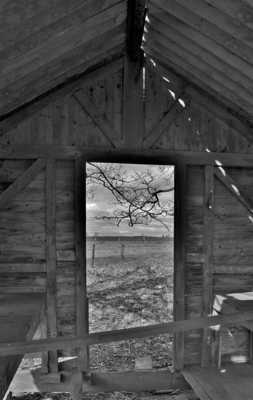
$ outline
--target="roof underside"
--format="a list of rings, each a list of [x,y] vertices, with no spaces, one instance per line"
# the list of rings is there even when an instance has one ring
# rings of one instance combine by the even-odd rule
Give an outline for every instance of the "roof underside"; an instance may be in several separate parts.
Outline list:
[[[122,53],[125,47],[126,35],[126,8],[126,0],[8,0],[2,0],[0,6],[0,115],[5,114],[64,82],[72,76],[80,74],[87,69]]]
[[[122,55],[130,44],[131,49],[138,55],[133,43],[135,39],[139,47],[142,30],[145,0],[131,0],[127,6],[127,0],[3,0],[0,5],[0,116],[5,115],[71,78],[89,69],[107,62]],[[151,0],[147,2],[148,11],[146,18],[143,48],[147,56],[164,66],[175,71],[188,81],[202,88],[253,124],[253,4],[251,0]]]
[[[146,17],[145,36],[143,46],[146,53],[155,60],[176,71],[188,80],[205,90],[252,122],[253,118],[252,108],[253,104],[253,1],[251,0],[150,0],[148,16]]]

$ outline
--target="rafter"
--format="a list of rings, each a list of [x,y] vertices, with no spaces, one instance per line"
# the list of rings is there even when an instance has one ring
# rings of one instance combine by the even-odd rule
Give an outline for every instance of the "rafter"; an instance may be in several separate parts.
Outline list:
[[[149,68],[150,68],[162,77],[163,76],[167,77],[170,81],[168,87],[172,87],[172,90],[176,90],[177,86],[173,83],[181,80],[187,84],[185,91],[187,96],[191,98],[192,102],[197,104],[202,109],[212,114],[219,120],[224,123],[230,128],[236,131],[244,137],[252,146],[253,142],[253,126],[241,116],[237,115],[235,111],[227,107],[218,100],[217,97],[212,96],[208,91],[201,88],[193,82],[191,82],[181,75],[171,66],[166,65],[166,60],[164,60],[164,66],[161,62],[161,57],[156,53],[147,57],[155,62],[155,68],[151,62],[149,62]]]
[[[158,14],[152,17],[152,22],[148,28],[148,37],[159,40],[166,48],[168,44],[178,45],[182,51],[186,51],[192,55],[195,55],[202,64],[205,63],[205,69],[207,68],[207,64],[212,66],[210,73],[211,76],[218,72],[223,78],[223,80],[228,82],[229,88],[236,84],[239,86],[235,90],[240,93],[241,92],[245,93],[245,98],[252,96],[250,89],[252,82],[250,78],[242,73],[242,70],[237,69],[231,63],[227,63],[226,59],[217,56],[217,54],[209,50],[209,47],[203,47],[203,45],[199,44],[188,35],[181,28],[181,24],[178,24],[177,19],[171,16],[164,17],[164,14]]]
[[[125,33],[126,17],[126,2],[123,0],[119,0],[116,4],[89,18],[83,23],[70,25],[65,27],[61,34],[51,35],[48,40],[37,43],[35,48],[23,53],[16,59],[14,58],[8,67],[4,68],[0,77],[0,105],[1,103],[0,115],[9,112],[20,105],[36,97],[66,80],[74,75],[83,71],[94,64],[92,60],[96,58],[96,63],[107,57],[106,53],[112,51],[117,52],[120,45],[122,53],[125,46],[126,31]]]
[[[185,51],[179,46],[168,42],[166,46],[159,41],[153,39],[148,41],[145,50],[147,53],[152,54],[154,50],[161,54],[161,59],[165,57],[168,61],[168,65],[176,65],[176,67],[179,72],[184,71],[184,76],[195,82],[198,82],[199,87],[208,87],[209,92],[214,92],[223,97],[225,104],[232,102],[234,109],[240,109],[250,116],[252,109],[252,97],[248,95],[246,99],[237,86],[238,85],[232,85],[230,80],[228,79],[223,80],[223,74],[216,73],[207,63],[202,62],[188,51]],[[235,87],[239,89],[236,91]]]
[[[212,87],[210,84],[209,86],[210,78],[208,74],[198,70],[192,71],[189,65],[187,67],[182,56],[171,52],[169,57],[163,54],[160,46],[160,51],[157,46],[150,48],[145,48],[146,53],[152,58],[159,61],[159,64],[164,66],[165,69],[176,72],[184,80],[190,84],[190,87],[193,87],[211,99],[234,116],[237,116],[239,120],[244,121],[246,128],[248,125],[250,131],[252,131],[253,121],[250,105],[248,106],[246,110],[242,108],[240,103],[236,104],[231,100],[231,96],[236,97],[235,93],[232,94],[230,90],[223,88],[221,84],[213,80],[212,81]],[[226,91],[226,95],[225,97],[224,91]],[[249,138],[252,134],[248,136]]]
[[[241,41],[235,36],[233,36],[222,29],[215,25],[214,20],[213,23],[202,17],[198,13],[199,9],[194,11],[194,9],[190,6],[188,1],[180,2],[172,0],[152,0],[150,11],[152,11],[152,7],[155,5],[156,9],[161,11],[159,17],[165,21],[169,13],[185,23],[194,29],[198,30],[201,34],[205,35],[219,44],[223,46],[230,51],[236,54],[249,63],[253,63],[253,55],[251,49],[249,45]]]
[[[252,38],[253,32],[246,25],[240,24],[233,18],[229,15],[222,12],[213,6],[207,5],[207,1],[199,0],[177,0],[177,2],[188,9],[193,12],[212,23],[219,28],[228,33],[232,36],[236,38],[241,40],[252,47]],[[162,0],[166,4],[168,0]],[[152,0],[155,1],[159,1],[160,3],[161,0]]]
[[[56,100],[74,92],[76,90],[82,85],[87,85],[109,74],[112,74],[120,70],[123,66],[123,58],[118,55],[113,57],[110,61],[105,62],[95,65],[79,75],[76,75],[62,84],[47,92],[21,107],[17,108],[7,115],[0,116],[0,136],[12,129],[18,124],[35,113],[40,111],[50,103]]]

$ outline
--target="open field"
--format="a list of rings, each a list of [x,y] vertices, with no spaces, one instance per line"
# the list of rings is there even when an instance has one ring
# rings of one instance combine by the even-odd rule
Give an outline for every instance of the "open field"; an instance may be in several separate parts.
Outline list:
[[[170,321],[173,313],[173,241],[166,238],[126,238],[97,238],[95,244],[95,261],[92,267],[92,246],[95,241],[89,240],[87,244],[87,261],[88,266],[87,279],[89,302],[90,332],[141,326]],[[151,356],[153,368],[165,367],[172,364],[172,338],[167,335],[163,335],[158,338],[149,338],[96,346],[91,346],[91,367],[114,370],[121,369],[131,369],[135,367],[135,360],[144,356]],[[122,258],[122,245],[124,254]]]

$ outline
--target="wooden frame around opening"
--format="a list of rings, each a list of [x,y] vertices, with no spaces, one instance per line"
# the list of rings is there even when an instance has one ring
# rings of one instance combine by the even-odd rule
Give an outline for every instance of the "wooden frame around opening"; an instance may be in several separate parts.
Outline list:
[[[141,154],[124,153],[118,154],[115,152],[98,156],[95,152],[83,157],[81,163],[84,169],[86,162],[100,162],[111,163],[132,164],[155,165],[166,165],[174,167],[174,236],[173,240],[174,244],[173,269],[173,320],[183,320],[185,316],[184,309],[184,280],[182,275],[184,272],[183,239],[182,241],[183,227],[183,210],[184,204],[183,199],[186,165],[180,162],[175,163],[175,160],[170,160],[170,157],[160,159],[159,157],[150,155],[148,156]],[[183,366],[184,352],[184,332],[179,332],[174,334],[173,345],[173,361],[175,369],[178,370]],[[85,261],[85,277],[86,275],[86,259]],[[179,296],[179,301],[176,301],[176,296]],[[85,328],[89,332],[89,326]],[[175,206],[177,200],[178,205]],[[142,330],[140,326],[138,330]]]

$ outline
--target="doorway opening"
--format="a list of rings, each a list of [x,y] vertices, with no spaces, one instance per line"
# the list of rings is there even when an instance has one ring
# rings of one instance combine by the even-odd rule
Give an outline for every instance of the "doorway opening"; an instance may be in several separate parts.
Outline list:
[[[168,165],[86,162],[86,245],[87,291],[89,302],[89,333],[153,325],[173,320],[174,224],[174,166]],[[90,367],[109,370],[162,368],[172,365],[173,353],[173,335],[160,335],[160,336],[141,339],[133,339],[115,343],[94,345],[90,347]]]

